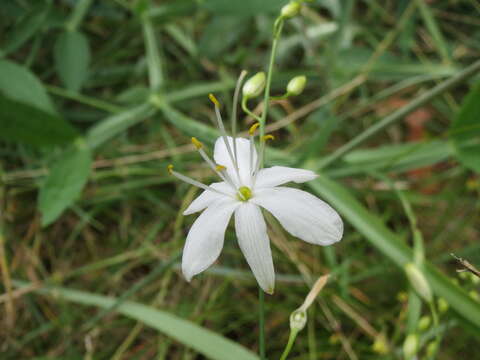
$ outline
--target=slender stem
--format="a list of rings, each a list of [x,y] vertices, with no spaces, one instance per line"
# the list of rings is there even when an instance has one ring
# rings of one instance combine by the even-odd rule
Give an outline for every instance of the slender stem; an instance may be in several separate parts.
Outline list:
[[[93,0],[81,0],[79,1],[78,1],[70,18],[66,26],[69,31],[75,31],[83,19],[87,12]]]
[[[317,170],[322,169],[336,160],[337,160],[354,148],[362,143],[388,126],[403,118],[438,95],[461,83],[472,76],[480,70],[480,59],[456,75],[434,87],[433,89],[419,96],[408,104],[394,112],[366,130],[341,147],[337,149],[334,153],[320,161]]]
[[[280,360],[286,360],[293,346],[295,340],[298,333],[298,331],[290,331],[290,333],[288,341],[283,353],[282,354]]]
[[[268,69],[265,89],[262,115],[259,122],[260,124],[259,130],[260,128],[260,153],[264,153],[265,143],[264,137],[265,133],[265,125],[268,112],[269,103],[270,95],[270,91],[274,65],[278,43],[283,26],[284,19],[280,17],[275,20],[274,26],[274,30],[271,54]],[[259,165],[263,168],[263,163]]]
[[[254,119],[260,123],[261,123],[261,118],[248,109],[247,104],[247,99],[244,97],[242,100],[241,107],[242,105],[242,110]]]
[[[263,290],[259,287],[259,291],[258,295],[259,301],[259,347],[260,359],[262,360],[266,360],[265,341],[265,321],[264,294]]]

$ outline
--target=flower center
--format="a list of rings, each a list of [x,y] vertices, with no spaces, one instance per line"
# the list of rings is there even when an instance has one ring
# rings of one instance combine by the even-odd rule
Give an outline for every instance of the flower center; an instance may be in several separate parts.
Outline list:
[[[238,200],[239,200],[244,202],[249,200],[252,196],[252,192],[250,188],[245,186],[241,186],[238,190],[237,195]]]

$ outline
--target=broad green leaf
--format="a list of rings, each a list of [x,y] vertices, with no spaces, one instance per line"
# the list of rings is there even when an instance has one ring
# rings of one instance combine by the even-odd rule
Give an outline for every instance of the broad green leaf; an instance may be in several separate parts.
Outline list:
[[[385,256],[402,269],[406,263],[413,261],[413,254],[411,249],[376,216],[369,211],[341,185],[320,174],[317,179],[308,184],[316,194],[329,203],[340,213],[345,222],[349,223]],[[443,275],[432,263],[426,262],[424,267],[426,276],[436,295],[444,298],[461,318],[478,329],[480,329],[480,304],[471,298],[468,293]]]
[[[387,145],[370,149],[363,149],[355,150],[343,157],[341,164],[325,171],[332,177],[346,176],[378,170],[393,172],[402,172],[438,163],[447,159],[452,155],[453,149],[449,142],[436,140],[434,141],[405,143],[403,144]]]
[[[6,60],[0,60],[0,94],[12,100],[26,104],[44,111],[51,114],[56,114],[55,109],[41,82],[37,78],[37,77],[26,68]]]
[[[248,0],[236,1],[214,0],[205,0],[202,5],[212,12],[224,15],[233,15],[238,17],[243,16],[254,16],[264,12],[268,12],[279,11],[283,5],[287,4],[289,0]]]
[[[466,97],[457,116],[455,118],[450,129],[450,138],[452,139],[458,159],[463,165],[475,171],[480,172],[480,83],[474,87]]]
[[[80,31],[66,31],[57,38],[54,48],[54,55],[56,71],[65,85],[67,89],[74,91],[79,91],[84,83],[88,76],[88,71],[90,60],[90,49],[88,39]]]
[[[36,146],[50,146],[66,144],[78,136],[77,131],[61,118],[57,115],[39,109],[27,104],[7,98],[0,92],[0,138],[7,141],[23,143]]]
[[[174,339],[180,343],[197,351],[209,359],[218,360],[258,360],[257,356],[246,348],[210,330],[197,325],[187,320],[178,317],[165,311],[159,310],[136,302],[126,301],[115,310],[119,313],[136,320]],[[67,288],[55,287],[44,287],[33,291],[43,294],[85,305],[96,306],[102,308],[109,308],[115,305],[116,299],[112,297],[103,296],[82,291],[72,290]],[[32,284],[25,282],[15,281],[16,286],[21,287],[29,286]]]
[[[91,151],[83,140],[78,140],[67,149],[55,162],[40,189],[38,202],[38,206],[42,216],[42,226],[48,225],[55,221],[61,214],[66,209],[74,203],[81,193],[89,177],[92,159]]]

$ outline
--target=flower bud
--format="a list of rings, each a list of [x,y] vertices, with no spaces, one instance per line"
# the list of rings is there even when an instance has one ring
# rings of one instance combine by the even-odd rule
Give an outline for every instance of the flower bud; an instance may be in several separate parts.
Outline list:
[[[405,264],[405,271],[410,282],[413,287],[420,297],[421,296],[426,302],[431,302],[433,297],[429,284],[425,277],[418,267],[412,263]]]
[[[436,353],[437,352],[438,344],[436,341],[431,341],[426,347],[426,354],[428,358],[433,358],[433,357]]]
[[[244,83],[242,90],[243,95],[246,99],[251,98],[259,96],[262,92],[265,86],[266,81],[266,77],[264,72],[259,72],[253,76]]]
[[[415,334],[409,334],[406,338],[403,344],[403,348],[404,358],[407,359],[412,359],[416,354],[418,350],[418,336]]]
[[[439,299],[438,297],[437,303],[438,311],[442,314],[446,312],[448,310],[449,306],[448,302],[445,299],[441,297]]]
[[[305,88],[307,80],[306,76],[302,75],[303,76],[297,76],[291,79],[288,84],[287,87],[287,94],[290,95],[297,96],[301,94]]]
[[[292,1],[286,5],[282,7],[281,12],[281,17],[286,18],[292,18],[296,16],[300,12],[301,8],[301,3],[297,1]]]
[[[384,334],[378,334],[380,335],[376,336],[375,340],[372,346],[372,350],[376,353],[381,355],[385,355],[389,353],[389,347],[388,343]]]
[[[418,327],[419,331],[424,331],[428,329],[431,323],[431,318],[428,316],[426,315],[421,317],[418,323]]]
[[[307,315],[305,310],[301,309],[296,309],[298,310],[293,311],[290,316],[290,327],[291,331],[296,331],[296,332],[300,331],[305,327],[307,320]]]

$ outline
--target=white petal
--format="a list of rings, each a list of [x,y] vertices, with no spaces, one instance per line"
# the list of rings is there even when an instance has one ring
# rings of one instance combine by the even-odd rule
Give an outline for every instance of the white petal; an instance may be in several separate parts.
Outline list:
[[[235,227],[240,247],[257,281],[262,289],[269,294],[273,294],[275,277],[269,239],[267,233],[266,225],[260,208],[256,205],[249,202],[245,202],[238,207],[235,212]]]
[[[274,167],[261,169],[258,174],[255,184],[255,188],[262,188],[273,187],[289,182],[301,183],[315,179],[317,176],[313,171],[302,169],[293,168],[281,166],[272,166]]]
[[[302,190],[283,187],[277,187],[269,189],[261,189],[255,192],[254,197],[250,200],[266,209],[276,217],[282,225],[290,234],[310,243],[326,246],[341,240],[343,233],[343,223],[337,212],[326,203],[314,196]]]
[[[183,251],[182,262],[182,271],[188,282],[192,277],[208,268],[218,257],[223,247],[224,238],[225,232],[232,214],[241,202],[227,199],[223,199],[210,205],[198,218],[194,223],[189,231]]]
[[[255,169],[257,158],[257,154],[255,149],[253,150],[252,159],[252,166],[250,166],[250,141],[244,138],[235,138],[237,159],[241,181],[241,185],[251,186],[251,176],[252,168]],[[216,140],[214,151],[214,159],[217,164],[225,166],[232,180],[238,184],[238,181],[234,166],[232,162],[223,137],[221,137]],[[232,137],[226,137],[233,155],[234,152],[234,142]]]
[[[207,207],[214,202],[221,199],[226,196],[221,194],[215,191],[210,191],[204,190],[201,195],[198,196],[188,207],[183,213],[183,215],[189,215],[201,211]],[[209,186],[214,189],[218,190],[227,194],[231,194],[234,196],[235,194],[231,186],[224,182],[216,182],[218,183],[213,183]]]

